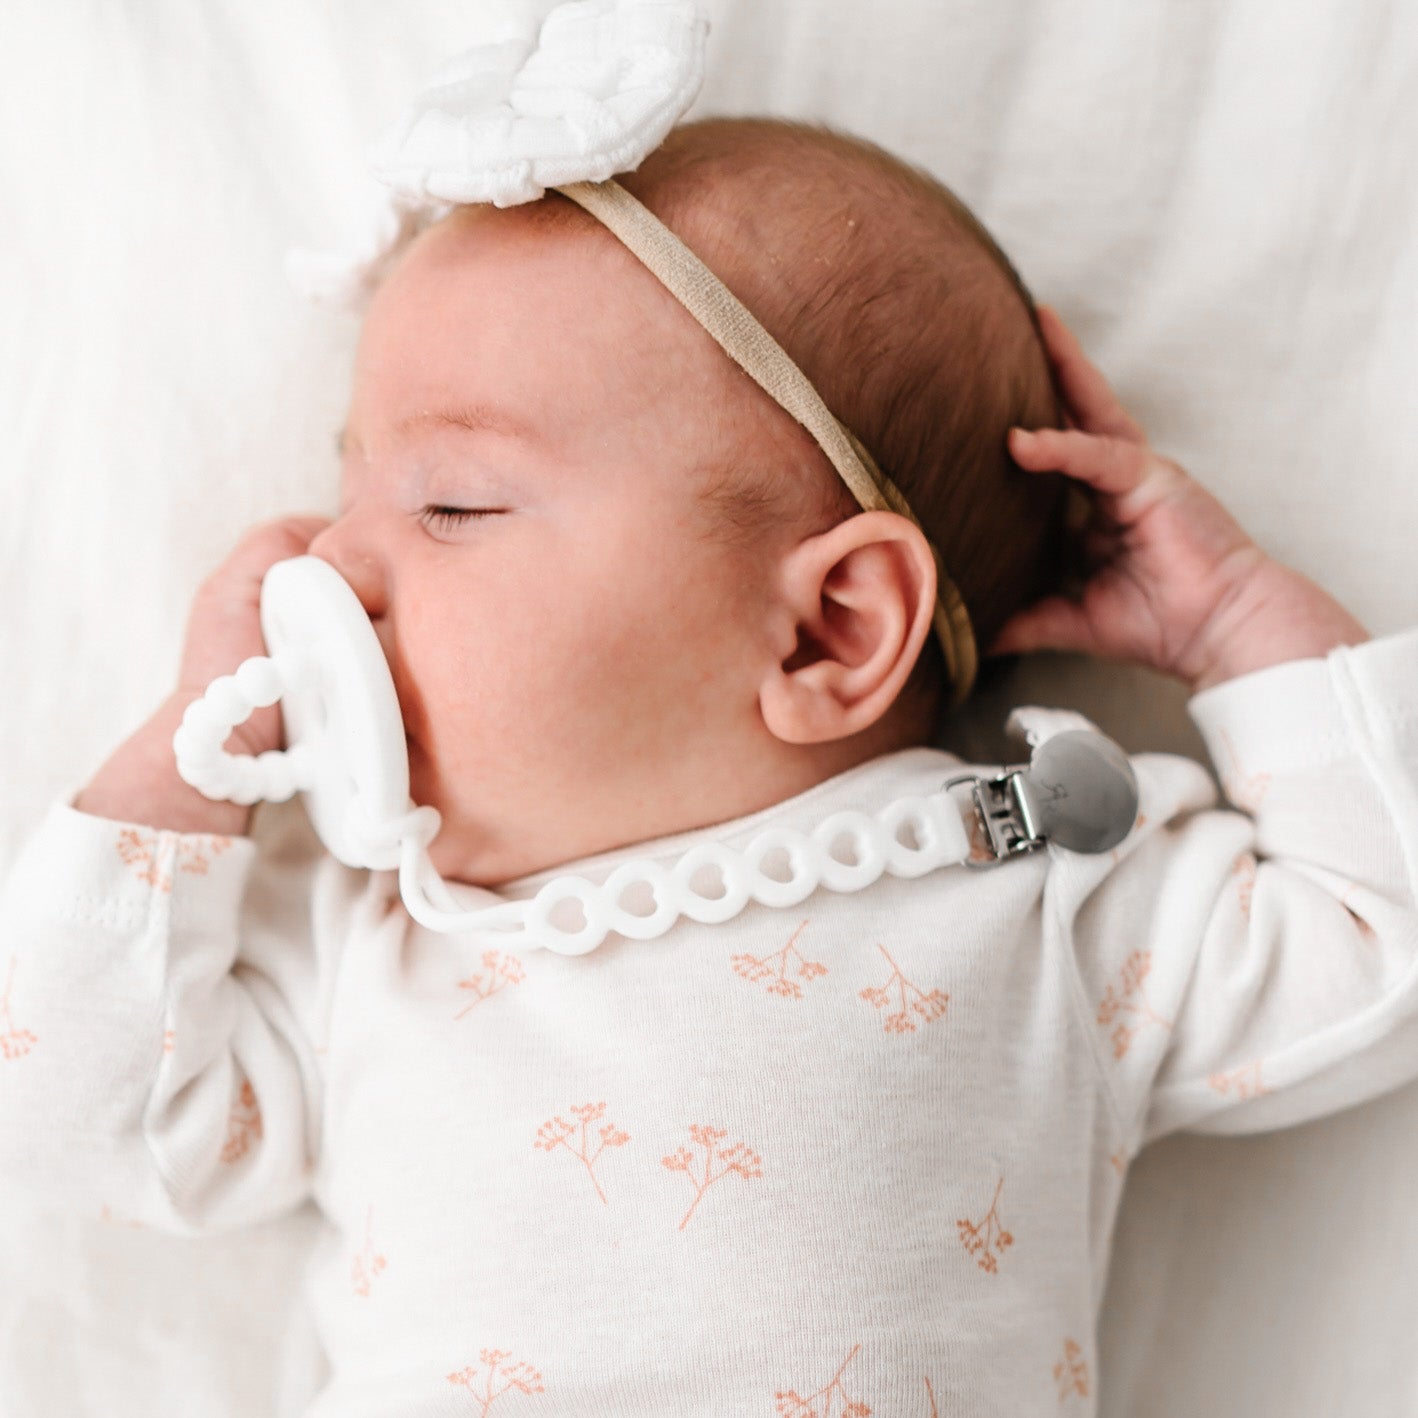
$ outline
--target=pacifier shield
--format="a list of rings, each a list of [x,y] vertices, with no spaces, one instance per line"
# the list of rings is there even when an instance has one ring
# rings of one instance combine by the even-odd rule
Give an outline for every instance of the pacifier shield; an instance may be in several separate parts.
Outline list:
[[[289,748],[300,746],[309,755],[311,778],[303,800],[315,828],[331,853],[348,866],[388,870],[399,865],[399,844],[375,841],[360,826],[402,818],[410,809],[408,763],[402,716],[391,672],[373,628],[353,589],[327,561],[307,554],[274,564],[261,585],[261,623],[269,653],[302,663],[301,673],[280,700]]]

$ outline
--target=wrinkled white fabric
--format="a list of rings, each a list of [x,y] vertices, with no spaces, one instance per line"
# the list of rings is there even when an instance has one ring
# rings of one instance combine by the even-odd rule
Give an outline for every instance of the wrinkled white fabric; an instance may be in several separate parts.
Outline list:
[[[1142,795],[1133,832],[1112,852],[1089,858],[1054,849],[983,871],[958,867],[841,896],[820,891],[788,912],[754,906],[717,928],[683,921],[657,942],[610,942],[585,957],[500,952],[417,928],[400,907],[393,877],[320,860],[312,881],[246,840],[161,832],[52,806],[0,893],[6,991],[0,1097],[4,1173],[39,1200],[185,1235],[232,1230],[315,1200],[331,1224],[314,1253],[310,1295],[330,1371],[309,1418],[485,1411],[510,1394],[580,1418],[741,1413],[1093,1414],[1096,1402],[1095,1324],[1116,1208],[1129,1162],[1145,1143],[1177,1129],[1233,1134],[1286,1126],[1375,1097],[1418,1073],[1418,628],[1219,684],[1188,702],[1234,808],[1219,807],[1211,777],[1189,758],[1133,754]],[[809,827],[830,812],[935,790],[961,760],[926,746],[881,756],[749,817],[568,863],[492,891],[455,887],[463,902],[525,897],[566,869],[600,879],[631,854],[671,858],[710,837],[739,846],[770,823]],[[1087,721],[1068,711],[1020,708],[1014,721],[1043,736]]]

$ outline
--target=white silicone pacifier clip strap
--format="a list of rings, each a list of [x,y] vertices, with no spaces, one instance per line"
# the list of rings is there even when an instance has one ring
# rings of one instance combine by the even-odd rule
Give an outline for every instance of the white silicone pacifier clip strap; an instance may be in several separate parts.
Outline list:
[[[411,916],[427,928],[441,932],[489,930],[491,940],[515,948],[545,948],[561,954],[580,955],[597,947],[612,930],[629,939],[648,940],[664,935],[682,914],[703,924],[716,924],[738,915],[751,899],[769,907],[794,906],[822,885],[840,893],[855,892],[875,882],[883,872],[910,879],[968,858],[971,846],[959,808],[945,793],[897,798],[874,817],[855,809],[833,813],[810,832],[772,826],[755,836],[742,851],[709,840],[690,849],[670,868],[644,856],[621,863],[601,885],[572,874],[551,879],[529,900],[460,911],[429,860],[423,843],[407,835],[402,842],[399,875],[401,895]],[[639,883],[654,892],[655,910],[646,916],[631,912],[621,903],[622,892]],[[585,922],[579,930],[566,931],[551,921],[552,913],[567,900],[579,904]],[[719,872],[724,892],[715,898],[702,895],[691,885],[696,875],[706,868]],[[762,863],[771,852],[782,849],[788,856],[792,875],[785,882],[765,873]],[[854,861],[844,862],[831,855],[834,844],[844,836],[853,841]],[[908,823],[917,845],[909,846],[898,835]]]

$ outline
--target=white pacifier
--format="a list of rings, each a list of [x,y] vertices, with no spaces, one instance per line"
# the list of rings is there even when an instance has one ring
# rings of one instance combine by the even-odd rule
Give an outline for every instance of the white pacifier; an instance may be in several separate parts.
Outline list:
[[[408,760],[402,717],[389,668],[375,633],[354,591],[327,561],[307,555],[278,562],[269,569],[262,586],[260,617],[269,657],[253,657],[212,683],[201,699],[190,705],[173,740],[179,774],[207,797],[249,804],[258,800],[283,801],[301,790],[314,828],[331,853],[349,866],[387,870],[398,865],[402,830],[430,841],[440,825],[436,809],[416,809],[409,796]],[[256,709],[280,702],[289,748],[255,756],[230,754],[221,747],[230,732]]]

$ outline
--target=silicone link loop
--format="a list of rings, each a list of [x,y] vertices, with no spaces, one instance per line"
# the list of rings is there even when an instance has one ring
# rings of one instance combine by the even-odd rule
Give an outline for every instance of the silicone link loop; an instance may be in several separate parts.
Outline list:
[[[772,907],[785,907],[797,904],[814,891],[818,883],[818,874],[814,869],[814,855],[810,838],[802,832],[784,828],[771,828],[757,836],[744,851],[744,862],[751,875],[751,894],[761,904]],[[788,881],[782,882],[764,872],[762,864],[769,853],[780,849],[787,853],[792,873]]]
[[[257,756],[227,753],[222,746],[234,728],[246,721],[256,709],[276,704],[291,686],[295,661],[258,656],[243,661],[234,673],[214,679],[201,698],[190,703],[172,740],[180,777],[209,798],[250,805],[262,799],[280,802],[311,786],[310,756],[298,746],[288,752],[269,750]]]

